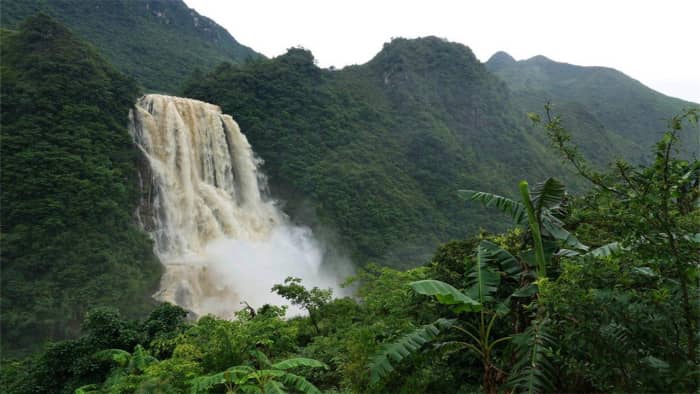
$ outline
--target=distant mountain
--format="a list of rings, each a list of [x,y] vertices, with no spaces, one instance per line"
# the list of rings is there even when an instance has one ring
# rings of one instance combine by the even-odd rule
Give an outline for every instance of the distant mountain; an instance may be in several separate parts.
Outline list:
[[[158,285],[161,267],[152,251],[152,242],[139,228],[133,216],[139,197],[136,167],[137,153],[126,127],[129,108],[141,93],[133,80],[114,69],[93,48],[77,38],[67,29],[45,15],[38,15],[28,19],[16,32],[2,30],[0,36],[0,106],[1,116],[0,167],[0,215],[3,223],[0,228],[2,357],[9,357],[14,351],[40,348],[44,339],[60,339],[76,335],[86,311],[94,306],[112,306],[131,316],[143,315],[152,305],[151,295]]]
[[[136,79],[148,90],[174,93],[180,89],[182,81],[198,69],[207,70],[225,61],[236,63],[260,57],[258,53],[239,43],[223,28],[210,19],[197,13],[180,0],[23,0],[19,1],[3,1],[0,24],[5,29],[16,29],[24,19],[39,12],[48,14],[97,47],[111,63],[124,73]]]
[[[521,179],[541,180],[550,175],[566,175],[556,159],[539,137],[525,129],[526,115],[519,112],[506,85],[486,69],[466,46],[431,37],[413,40],[395,39],[367,64],[336,70],[318,69],[310,52],[297,48],[273,60],[262,60],[239,66],[223,65],[205,77],[191,81],[184,95],[220,105],[239,122],[257,154],[265,160],[264,170],[269,177],[274,194],[288,201],[288,211],[294,214],[307,206],[314,208],[322,225],[334,227],[359,262],[374,261],[405,267],[425,261],[438,243],[475,233],[481,227],[494,229],[506,221],[458,198],[456,189],[469,188],[510,194]]]
[[[519,105],[526,111],[541,111],[544,102],[552,101],[556,112],[560,113],[572,128],[586,128],[588,132],[609,141],[609,144],[603,144],[635,161],[641,160],[640,155],[659,138],[666,125],[666,120],[684,108],[688,108],[697,104],[666,96],[647,87],[638,81],[614,69],[603,67],[586,67],[557,62],[542,56],[536,56],[527,60],[517,61],[505,52],[497,52],[485,64],[488,69],[506,82]],[[698,152],[697,139],[686,133],[685,149],[689,152]],[[581,140],[582,145],[589,142]]]

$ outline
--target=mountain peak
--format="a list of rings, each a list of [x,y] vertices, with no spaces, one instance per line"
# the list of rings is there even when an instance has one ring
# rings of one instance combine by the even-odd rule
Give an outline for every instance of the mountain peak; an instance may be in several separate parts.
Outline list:
[[[411,39],[403,38],[394,38],[389,42],[384,44],[382,49],[368,64],[374,67],[397,69],[409,69],[428,72],[443,68],[470,68],[479,67],[480,63],[469,47],[459,43],[451,42],[445,39],[431,36]]]
[[[546,63],[555,63],[553,60],[545,56],[541,55],[536,55],[526,60],[527,62],[536,63],[541,63],[539,64]]]
[[[499,69],[506,66],[511,64],[516,63],[516,60],[509,54],[503,51],[498,51],[490,57],[486,64],[488,68],[493,69]]]

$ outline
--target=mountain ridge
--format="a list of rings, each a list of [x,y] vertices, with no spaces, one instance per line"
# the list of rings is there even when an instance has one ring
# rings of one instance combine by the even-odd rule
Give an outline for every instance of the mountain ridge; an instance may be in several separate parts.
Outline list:
[[[197,69],[209,69],[224,61],[239,62],[263,56],[241,44],[226,30],[211,19],[196,12],[180,0],[144,0],[140,1],[120,0],[98,1],[68,0],[29,0],[3,3],[3,9],[0,15],[0,26],[9,29],[17,28],[23,19],[40,12],[50,15],[96,47],[121,71],[139,81],[147,90],[176,93],[187,76]]]
[[[607,132],[623,139],[625,143],[640,147],[642,152],[647,152],[649,147],[657,141],[659,131],[665,128],[666,120],[683,109],[697,106],[698,104],[665,95],[648,87],[639,81],[616,69],[600,66],[581,66],[552,60],[542,55],[538,55],[528,59],[507,63],[500,62],[498,57],[492,57],[485,64],[488,69],[506,82],[524,111],[540,112],[544,102],[551,101],[555,104],[576,105],[605,127]],[[692,139],[686,138],[683,145],[686,155],[700,154],[700,148],[693,143]],[[628,159],[638,162],[638,158],[626,155]],[[565,111],[561,115],[565,117],[571,113]]]

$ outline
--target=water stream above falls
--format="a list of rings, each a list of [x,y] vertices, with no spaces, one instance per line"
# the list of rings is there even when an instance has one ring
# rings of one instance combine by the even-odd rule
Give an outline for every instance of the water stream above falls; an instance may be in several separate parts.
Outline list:
[[[307,287],[315,286],[337,288],[338,279],[322,270],[323,248],[308,228],[291,225],[274,201],[264,196],[265,180],[258,170],[258,163],[248,142],[231,116],[223,114],[218,106],[191,99],[151,94],[139,99],[130,113],[130,131],[146,162],[142,172],[142,201],[139,208],[139,216],[145,229],[151,234],[155,242],[155,251],[165,268],[159,291],[153,296],[159,300],[177,304],[199,315],[212,314],[226,318],[232,317],[233,312],[240,309],[242,300],[257,308],[265,303],[282,303],[281,299],[270,292],[270,288],[290,276],[301,277]]]

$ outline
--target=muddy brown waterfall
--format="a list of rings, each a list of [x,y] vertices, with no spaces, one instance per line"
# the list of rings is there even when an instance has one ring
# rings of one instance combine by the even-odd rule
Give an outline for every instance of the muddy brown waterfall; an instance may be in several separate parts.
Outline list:
[[[266,302],[280,302],[269,291],[273,284],[282,282],[286,276],[302,277],[308,285],[335,287],[335,281],[321,272],[322,248],[309,229],[290,225],[285,216],[272,201],[260,193],[265,180],[258,172],[257,163],[250,145],[231,116],[223,114],[218,106],[195,100],[161,95],[146,95],[139,99],[130,114],[130,132],[144,156],[147,168],[141,171],[143,195],[139,210],[140,219],[155,241],[155,251],[165,268],[159,291],[153,296],[157,299],[177,304],[199,315],[212,314],[229,318],[244,300],[257,307]]]

